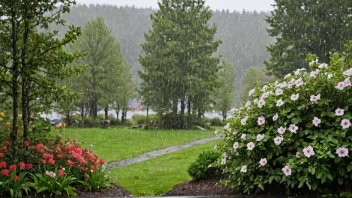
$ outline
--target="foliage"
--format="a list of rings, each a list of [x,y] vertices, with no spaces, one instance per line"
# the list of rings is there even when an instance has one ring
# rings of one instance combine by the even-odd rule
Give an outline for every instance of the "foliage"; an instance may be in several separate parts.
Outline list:
[[[234,104],[234,100],[235,96],[234,92],[235,88],[234,84],[236,77],[235,69],[234,69],[233,65],[226,61],[223,61],[223,68],[219,73],[219,86],[216,90],[215,103],[215,110],[220,111],[224,121],[227,117],[227,113],[231,108]]]
[[[106,170],[104,169],[100,166],[101,167],[98,167],[96,171],[93,172],[89,172],[85,175],[85,179],[80,181],[79,181],[83,186],[86,190],[93,191],[99,191],[106,188],[110,187],[110,178],[107,174]]]
[[[28,186],[25,182],[26,176],[26,172],[22,171],[13,170],[9,170],[10,166],[8,167],[1,167],[3,168],[0,176],[0,194],[1,196],[22,197],[24,191],[27,194],[27,196],[30,190]]]
[[[188,171],[189,175],[191,176],[193,180],[199,180],[204,179],[213,178],[220,175],[220,168],[218,167],[213,167],[212,164],[217,161],[220,157],[221,156],[220,152],[211,150],[207,151],[205,151],[199,155],[195,162],[194,162],[189,166]]]
[[[217,118],[213,118],[209,120],[211,124],[211,126],[224,126],[224,123],[221,119]]]
[[[300,68],[304,65],[306,69],[309,69],[305,58],[306,54],[311,53],[315,54],[320,58],[321,62],[329,62],[329,51],[337,52],[343,49],[345,42],[352,39],[352,2],[344,0],[326,0],[322,1],[308,0],[289,0],[285,1],[279,0],[275,0],[274,10],[267,16],[266,20],[269,25],[268,32],[270,36],[277,38],[275,43],[266,47],[271,55],[270,60],[265,63],[268,73],[278,77],[282,77],[286,74]]]
[[[149,104],[151,108],[159,114],[166,113],[171,110],[173,114],[168,114],[175,117],[178,112],[178,106],[180,102],[179,124],[170,124],[171,127],[183,128],[185,124],[184,118],[186,103],[190,112],[191,107],[198,111],[202,116],[210,103],[210,95],[215,89],[219,59],[219,57],[213,56],[221,41],[214,41],[214,37],[216,30],[216,26],[208,27],[207,23],[213,14],[205,4],[204,0],[194,0],[190,1],[178,0],[173,1],[163,0],[158,3],[160,9],[155,13],[150,16],[153,23],[152,28],[149,32],[145,34],[145,42],[141,45],[145,53],[139,60],[143,69],[139,71],[139,75],[142,80],[139,91],[144,104]]]
[[[99,119],[91,117],[87,117],[83,119],[83,126],[86,128],[95,128],[100,127],[101,123]]]
[[[264,69],[255,67],[249,67],[244,73],[244,74],[242,77],[242,83],[241,96],[241,101],[243,102],[248,100],[252,98],[248,95],[249,90],[253,89],[257,83],[260,85],[262,85],[264,81],[265,71]]]
[[[267,84],[261,88],[257,87],[249,93],[254,96],[255,100],[244,104],[241,109],[235,112],[234,118],[225,128],[225,135],[221,149],[223,156],[221,163],[226,176],[225,183],[236,191],[250,193],[272,189],[279,185],[285,185],[288,193],[296,193],[300,187],[302,192],[327,193],[329,192],[335,193],[341,190],[350,191],[349,185],[352,177],[352,161],[348,154],[352,140],[350,131],[351,109],[351,89],[350,76],[352,76],[352,42],[346,45],[347,51],[340,54],[330,53],[331,60],[330,64],[319,63],[315,55],[308,55],[312,72],[308,72],[304,69],[298,69],[292,74],[287,74],[283,80]]]

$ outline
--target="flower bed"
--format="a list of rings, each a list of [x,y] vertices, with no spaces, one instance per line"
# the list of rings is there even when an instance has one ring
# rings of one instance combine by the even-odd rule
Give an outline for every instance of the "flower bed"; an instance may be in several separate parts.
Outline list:
[[[287,194],[301,192],[317,194],[336,193],[342,191],[351,191],[350,185],[352,177],[352,160],[348,155],[352,143],[351,122],[352,116],[350,107],[352,99],[350,76],[352,76],[352,55],[350,51],[352,43],[348,43],[347,51],[341,54],[331,54],[331,64],[319,63],[315,55],[308,55],[312,71],[308,72],[304,69],[298,69],[293,74],[289,74],[282,80],[267,84],[263,87],[257,87],[248,93],[255,100],[246,102],[236,113],[231,122],[225,126],[225,135],[221,149],[223,156],[221,162],[226,178],[225,183],[237,192],[252,193],[263,191],[268,192],[280,186],[286,187]]]

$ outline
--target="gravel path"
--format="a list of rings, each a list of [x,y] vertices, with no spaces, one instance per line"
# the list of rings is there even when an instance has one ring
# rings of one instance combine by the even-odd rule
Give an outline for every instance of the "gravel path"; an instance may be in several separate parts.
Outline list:
[[[221,137],[210,137],[212,138],[208,138],[197,140],[183,144],[170,147],[145,153],[136,157],[131,158],[123,160],[116,162],[112,162],[106,165],[105,167],[109,169],[111,168],[115,168],[127,166],[132,164],[141,162],[167,154],[181,150],[194,146],[207,143],[207,142],[214,141],[220,138]]]

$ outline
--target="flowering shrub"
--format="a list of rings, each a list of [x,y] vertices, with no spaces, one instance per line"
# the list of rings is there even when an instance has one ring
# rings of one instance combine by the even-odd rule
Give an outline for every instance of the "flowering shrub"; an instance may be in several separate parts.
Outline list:
[[[20,139],[19,149],[18,154],[19,162],[14,164],[10,164],[10,153],[8,149],[10,143],[8,139],[11,123],[4,113],[0,111],[0,145],[0,168],[1,173],[0,178],[0,196],[22,197],[22,192],[28,193],[31,189],[35,194],[44,195],[55,195],[59,196],[68,195],[66,196],[76,195],[73,186],[80,186],[87,187],[81,183],[86,183],[90,185],[90,190],[100,190],[109,187],[109,178],[102,167],[104,161],[90,150],[80,147],[79,143],[68,138],[64,140],[58,135],[51,142],[46,134],[44,137],[31,138],[31,141],[24,141]],[[39,124],[31,127],[33,134],[41,134],[40,130],[48,130],[44,122],[39,122]],[[25,160],[23,155],[25,148],[29,154]],[[19,136],[21,135],[21,130],[18,130]]]
[[[294,192],[309,190],[318,193],[345,191],[351,191],[352,169],[352,159],[349,155],[352,143],[351,115],[352,95],[350,77],[352,73],[352,41],[347,47],[347,51],[341,54],[331,54],[331,61],[329,65],[325,63],[319,63],[317,58],[313,55],[308,56],[312,70],[308,72],[304,69],[298,69],[292,74],[287,74],[283,80],[266,84],[263,88],[258,87],[250,91],[249,95],[253,96],[254,100],[246,102],[241,108],[234,113],[234,117],[230,123],[225,126],[223,143],[220,148],[224,156],[221,161],[222,167],[227,178],[224,182],[237,191],[248,193],[263,191],[282,185],[286,186],[288,192]]]

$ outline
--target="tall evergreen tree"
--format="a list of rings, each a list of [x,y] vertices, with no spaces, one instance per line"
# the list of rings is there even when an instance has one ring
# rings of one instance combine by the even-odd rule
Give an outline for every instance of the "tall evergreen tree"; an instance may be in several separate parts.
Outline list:
[[[212,56],[219,46],[220,41],[214,41],[214,35],[216,32],[216,27],[208,27],[207,23],[212,15],[211,11],[204,4],[204,0],[163,0],[158,3],[160,9],[155,13],[150,16],[153,23],[152,30],[145,34],[146,42],[142,44],[145,55],[139,59],[143,69],[138,73],[143,81],[140,87],[140,93],[155,111],[162,113],[171,110],[176,114],[178,111],[178,106],[180,103],[180,128],[184,128],[184,116],[187,100],[192,100],[197,97],[197,104],[199,109],[204,108],[204,104],[211,98],[206,94],[201,93],[214,90],[214,81],[218,67],[219,58]]]
[[[326,0],[322,1],[312,0],[275,0],[276,3],[274,11],[265,19],[269,24],[268,33],[273,37],[277,37],[277,42],[267,47],[271,55],[270,61],[265,62],[268,73],[280,77],[299,68],[306,67],[308,65],[305,60],[305,56],[309,53],[316,54],[319,58],[321,62],[329,63],[329,51],[340,51],[344,46],[345,42],[352,39],[352,0]]]

